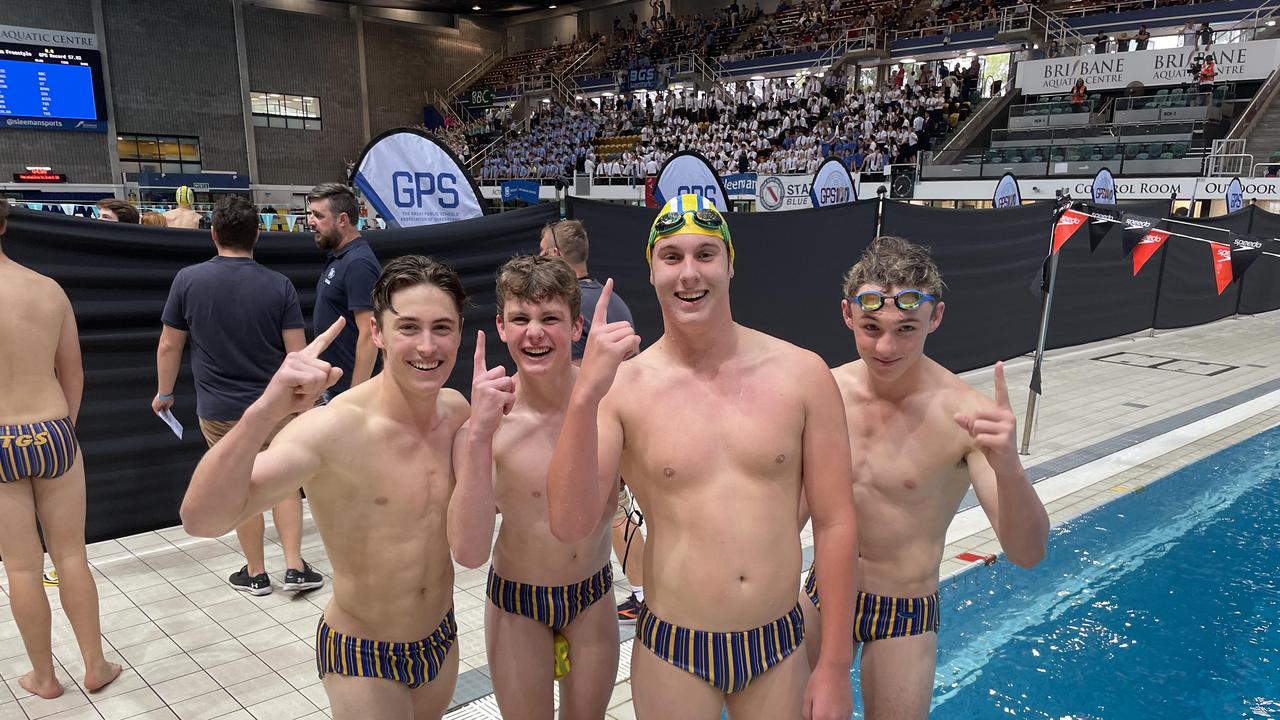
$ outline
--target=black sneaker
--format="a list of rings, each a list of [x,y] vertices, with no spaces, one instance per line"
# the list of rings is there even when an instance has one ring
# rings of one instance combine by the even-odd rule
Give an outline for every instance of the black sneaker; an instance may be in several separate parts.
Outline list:
[[[633,592],[625,601],[617,606],[618,619],[620,624],[627,625],[632,625],[636,623],[641,605]]]
[[[265,572],[256,576],[249,576],[247,565],[229,577],[229,581],[234,589],[257,596],[265,595],[272,593],[272,586],[268,574]]]
[[[304,561],[303,570],[287,569],[282,587],[286,591],[302,591],[316,589],[322,587],[324,583],[324,579],[322,575],[315,571]]]

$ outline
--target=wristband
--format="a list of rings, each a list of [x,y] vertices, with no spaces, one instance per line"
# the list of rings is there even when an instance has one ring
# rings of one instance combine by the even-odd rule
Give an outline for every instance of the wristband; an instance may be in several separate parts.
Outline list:
[[[162,400],[173,400],[175,395],[169,394],[157,393],[156,398]]]

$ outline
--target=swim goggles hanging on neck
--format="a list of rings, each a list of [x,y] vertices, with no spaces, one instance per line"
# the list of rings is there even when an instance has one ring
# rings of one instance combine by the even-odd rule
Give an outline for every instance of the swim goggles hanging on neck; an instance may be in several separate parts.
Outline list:
[[[855,304],[866,312],[873,312],[882,308],[887,298],[891,298],[898,308],[905,311],[913,310],[930,301],[937,302],[939,298],[932,294],[913,289],[905,289],[891,296],[881,292],[868,290],[848,298],[850,302]]]

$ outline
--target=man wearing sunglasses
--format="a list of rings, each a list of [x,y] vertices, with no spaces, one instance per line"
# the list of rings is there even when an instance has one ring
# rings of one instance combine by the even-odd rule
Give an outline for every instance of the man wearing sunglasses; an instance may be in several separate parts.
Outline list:
[[[860,678],[867,720],[927,718],[933,689],[939,621],[938,584],[946,531],[968,489],[972,486],[1009,560],[1022,567],[1035,566],[1044,556],[1049,525],[1047,513],[1020,464],[1015,445],[1016,427],[1001,362],[995,366],[995,400],[986,397],[924,354],[925,338],[938,327],[944,315],[943,283],[927,249],[896,237],[876,237],[846,276],[841,312],[852,333],[860,359],[833,371],[846,408],[851,449],[857,461],[853,490],[859,514],[859,584],[854,609],[853,643],[862,645]],[[828,598],[819,584],[823,568],[819,567],[807,577],[805,589],[813,606],[826,610]]]
[[[651,229],[646,253],[664,324],[664,334],[630,362],[622,362],[641,344],[630,323],[608,323],[603,311],[613,285],[607,282],[548,473],[551,531],[564,542],[586,537],[597,520],[590,509],[614,489],[620,471],[645,510],[649,536],[645,555],[646,599],[638,617],[632,661],[632,693],[637,717],[716,720],[725,705],[731,718],[846,720],[851,716],[852,611],[857,544],[852,488],[853,472],[843,409],[830,371],[817,355],[734,323],[728,298],[735,250],[725,219],[701,196],[683,195],[668,201]],[[824,593],[832,598],[824,633],[806,632],[803,606],[798,601],[801,547],[797,517],[802,487],[814,508],[815,555]],[[802,647],[821,642],[821,660],[811,672]]]

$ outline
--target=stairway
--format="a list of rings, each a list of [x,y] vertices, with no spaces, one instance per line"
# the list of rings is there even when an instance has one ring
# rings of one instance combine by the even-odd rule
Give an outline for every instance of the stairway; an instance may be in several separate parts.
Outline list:
[[[1280,103],[1272,101],[1268,107],[1263,111],[1257,123],[1247,138],[1247,152],[1252,155],[1255,163],[1269,162],[1272,156],[1280,153]]]

